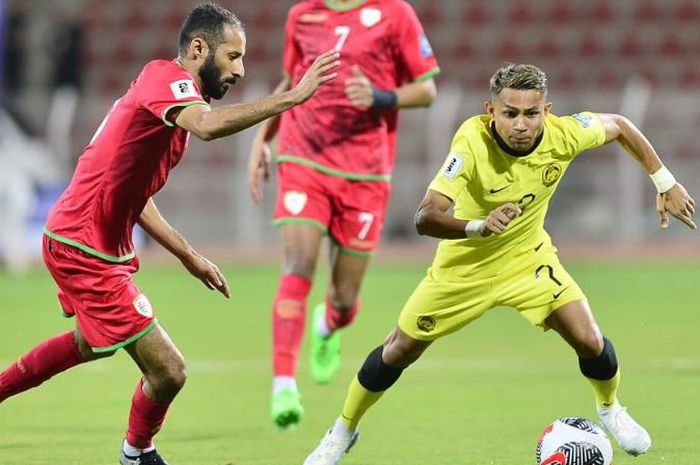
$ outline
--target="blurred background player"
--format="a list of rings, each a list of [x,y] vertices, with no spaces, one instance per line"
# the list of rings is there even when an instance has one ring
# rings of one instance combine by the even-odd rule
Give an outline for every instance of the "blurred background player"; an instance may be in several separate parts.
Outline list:
[[[658,191],[656,202],[662,228],[668,228],[670,214],[694,230],[694,201],[663,164],[646,138],[627,118],[614,114],[578,113],[572,116],[558,117],[550,113],[545,74],[535,66],[509,64],[497,70],[490,81],[491,99],[485,103],[486,114],[467,119],[454,135],[449,156],[433,180],[414,218],[418,233],[442,239],[429,272],[402,308],[398,324],[382,345],[371,352],[351,384],[341,415],[316,449],[307,458],[303,465],[336,465],[357,440],[357,426],[362,416],[399,377],[404,369],[417,360],[432,342],[465,326],[496,306],[514,307],[536,327],[555,330],[577,353],[580,370],[593,387],[599,419],[625,452],[632,455],[645,454],[652,444],[649,435],[626,411],[616,399],[620,376],[614,346],[600,331],[582,291],[561,264],[550,237],[543,228],[549,202],[570,163],[580,153],[616,140],[649,174]]]
[[[148,63],[126,93],[115,102],[80,158],[72,182],[52,210],[44,229],[43,250],[44,260],[59,289],[58,296],[65,315],[76,317],[76,329],[48,339],[21,357],[0,375],[0,401],[38,385],[55,375],[81,363],[112,355],[121,347],[126,350],[144,374],[133,396],[127,432],[120,455],[121,465],[161,465],[166,463],[154,448],[153,437],[159,431],[171,402],[185,383],[186,375],[184,358],[158,321],[148,299],[135,284],[132,277],[139,267],[132,239],[133,226],[137,223],[154,239],[180,260],[187,270],[207,286],[229,297],[228,284],[217,266],[194,250],[185,239],[164,220],[151,197],[163,187],[170,172],[183,156],[191,133],[204,140],[211,140],[232,134],[305,101],[323,84],[335,77],[338,54],[330,50],[318,57],[293,89],[249,103],[210,108],[209,100],[222,98],[233,84],[244,75],[243,58],[246,48],[244,27],[236,16],[215,4],[207,3],[193,9],[180,29],[178,58],[171,60],[155,60]]]
[[[389,199],[391,174],[394,166],[398,109],[431,105],[436,93],[433,77],[439,72],[435,56],[412,7],[402,0],[308,0],[295,5],[287,16],[283,55],[284,78],[275,91],[283,91],[298,82],[305,69],[319,51],[330,48],[340,52],[343,62],[338,78],[320,91],[316,99],[264,124],[254,141],[249,164],[249,181],[252,197],[257,204],[262,198],[262,181],[268,178],[270,166],[269,141],[279,132],[277,156],[279,178],[274,223],[281,226],[284,254],[280,284],[272,306],[274,380],[270,415],[281,429],[296,424],[302,419],[303,411],[295,378],[299,351],[305,328],[307,302],[323,236],[329,235],[331,271],[325,301],[314,309],[312,323],[311,374],[316,383],[327,383],[338,370],[340,361],[340,342],[338,330],[352,323],[360,307],[359,290],[372,252],[378,245]]]

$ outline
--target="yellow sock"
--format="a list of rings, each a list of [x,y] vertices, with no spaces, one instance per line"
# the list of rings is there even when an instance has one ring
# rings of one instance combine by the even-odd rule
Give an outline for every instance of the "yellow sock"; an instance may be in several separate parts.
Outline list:
[[[343,409],[341,417],[341,421],[350,429],[356,429],[359,422],[366,411],[383,395],[384,391],[380,392],[372,392],[363,387],[356,376],[349,387],[348,392]]]
[[[596,400],[597,406],[607,407],[611,406],[615,401],[618,387],[620,383],[620,371],[618,370],[614,377],[608,380],[598,380],[586,377],[587,381],[591,384]]]

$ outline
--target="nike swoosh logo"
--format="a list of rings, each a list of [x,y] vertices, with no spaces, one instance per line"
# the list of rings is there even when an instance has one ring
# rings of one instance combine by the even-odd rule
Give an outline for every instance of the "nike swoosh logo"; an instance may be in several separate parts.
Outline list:
[[[494,194],[502,191],[511,186],[509,185],[505,185],[507,186],[497,189],[491,189],[488,191],[492,194]]]
[[[566,289],[564,289],[558,292],[559,293],[554,293],[553,295],[553,299],[555,300],[559,298],[560,296]]]

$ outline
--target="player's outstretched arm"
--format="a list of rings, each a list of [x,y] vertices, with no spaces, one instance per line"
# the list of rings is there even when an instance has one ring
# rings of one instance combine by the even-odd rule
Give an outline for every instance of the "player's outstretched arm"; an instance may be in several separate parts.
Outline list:
[[[522,213],[516,205],[509,203],[500,206],[490,212],[486,219],[458,220],[447,212],[454,202],[450,198],[439,192],[429,189],[426,194],[417,211],[414,219],[417,232],[421,235],[426,235],[443,239],[460,239],[477,236],[485,237],[495,234],[499,234],[505,230],[510,222]]]
[[[180,233],[170,226],[157,209],[153,199],[149,199],[139,219],[138,223],[148,235],[179,259],[191,274],[202,281],[206,287],[212,290],[219,290],[225,297],[230,298],[229,286],[218,266],[197,252]]]
[[[255,204],[261,202],[263,198],[263,186],[265,182],[269,180],[271,161],[271,150],[268,143],[275,137],[278,131],[280,122],[280,115],[277,115],[264,121],[257,133],[252,145],[248,163],[248,181],[249,191]],[[290,79],[286,76],[278,85],[273,92],[273,95],[289,90],[290,85]]]
[[[250,103],[230,105],[226,105],[212,109],[203,105],[194,105],[183,108],[176,117],[175,122],[178,126],[190,132],[202,140],[209,141],[230,135],[245,129],[306,101],[316,92],[318,88],[337,76],[336,69],[339,65],[339,54],[333,50],[318,56],[306,73],[295,87],[287,91],[267,96]]]
[[[633,123],[623,116],[615,114],[598,114],[605,128],[606,134],[606,143],[614,140],[621,144],[623,148],[635,158],[650,176],[656,187],[658,192],[656,204],[662,228],[667,228],[669,223],[668,213],[692,229],[697,229],[693,219],[695,203],[682,184],[678,183],[673,175],[664,165],[651,144],[643,134]]]
[[[386,108],[405,108],[426,107],[431,105],[436,95],[436,87],[433,78],[405,84],[395,89],[378,89],[362,71],[358,65],[353,65],[353,75],[345,81],[345,92],[347,97],[356,107],[364,109],[373,108],[379,109]]]

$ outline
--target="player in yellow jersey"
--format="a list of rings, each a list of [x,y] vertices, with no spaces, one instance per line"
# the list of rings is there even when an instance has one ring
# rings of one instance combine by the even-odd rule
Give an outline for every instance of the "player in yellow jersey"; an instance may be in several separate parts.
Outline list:
[[[382,345],[369,354],[350,388],[340,417],[303,465],[336,465],[357,439],[357,426],[364,413],[435,340],[461,328],[496,306],[513,306],[535,326],[556,331],[577,353],[581,373],[592,385],[601,422],[629,455],[644,454],[652,444],[649,435],[619,404],[616,394],[620,378],[613,344],[602,335],[583,292],[558,261],[557,252],[543,226],[549,201],[572,160],[581,152],[617,140],[650,175],[658,190],[657,207],[663,229],[668,226],[670,214],[694,230],[694,201],[663,164],[646,138],[630,121],[620,115],[585,112],[560,118],[550,113],[545,74],[533,65],[509,64],[499,69],[490,80],[491,99],[484,104],[487,114],[475,116],[464,122],[454,137],[449,155],[431,184],[414,218],[418,233],[443,239],[428,273],[409,298],[400,314],[398,324]]]

